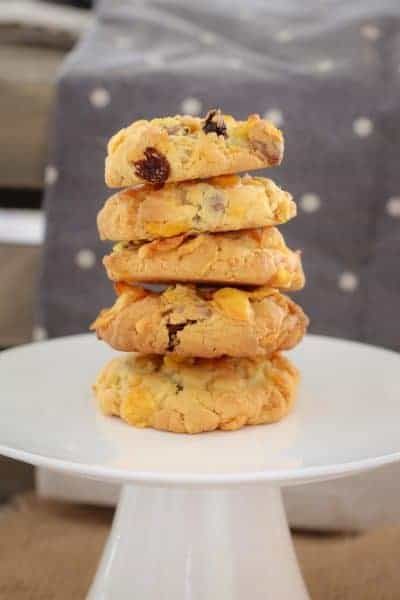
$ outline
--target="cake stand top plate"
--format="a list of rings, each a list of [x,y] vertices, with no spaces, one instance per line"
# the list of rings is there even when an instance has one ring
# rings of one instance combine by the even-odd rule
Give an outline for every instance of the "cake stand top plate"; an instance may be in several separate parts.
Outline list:
[[[288,418],[274,425],[248,427],[236,432],[217,432],[191,436],[130,427],[118,419],[101,416],[91,392],[91,385],[99,369],[115,353],[91,335],[80,335],[29,345],[0,353],[0,453],[23,461],[57,470],[102,480],[122,483],[222,485],[265,482],[288,485],[340,476],[365,470],[400,459],[400,355],[374,347],[346,341],[311,335],[290,355],[302,372],[301,390],[295,410]]]

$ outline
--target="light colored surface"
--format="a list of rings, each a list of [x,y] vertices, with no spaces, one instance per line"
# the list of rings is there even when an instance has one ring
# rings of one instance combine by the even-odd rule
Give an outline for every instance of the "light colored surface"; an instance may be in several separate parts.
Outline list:
[[[387,465],[372,471],[349,477],[304,485],[292,486],[283,490],[284,503],[290,526],[296,529],[314,531],[364,531],[390,525],[398,525],[400,521],[399,485],[400,467],[399,463]],[[120,490],[120,485],[89,479],[85,479],[41,468],[36,470],[36,489],[39,496],[70,502],[110,506],[116,506]]]
[[[279,491],[273,487],[231,487],[227,485],[254,481],[286,484],[360,471],[397,459],[399,455],[396,428],[398,413],[396,374],[400,360],[397,355],[361,345],[310,336],[295,354],[304,375],[304,384],[297,411],[279,425],[244,429],[234,434],[215,433],[193,437],[132,429],[98,414],[88,395],[89,383],[109,350],[89,336],[78,336],[2,353],[0,357],[0,376],[3,384],[4,408],[0,429],[0,452],[38,464],[107,480],[164,483],[164,487],[126,486],[120,501],[114,527],[89,596],[90,600],[104,600],[145,597],[149,600],[191,599],[246,600],[251,585],[253,600],[307,600],[307,595],[294,557]],[[226,487],[190,487],[193,483],[222,484]],[[381,432],[376,428],[383,414],[385,430]],[[369,395],[380,396],[379,410]],[[186,487],[170,487],[174,483],[184,483]]]
[[[37,188],[42,187],[45,162],[47,152],[49,124],[55,91],[56,73],[65,55],[65,50],[35,46],[11,45],[0,45],[1,60],[0,65],[0,83],[2,91],[0,97],[0,141],[2,149],[0,156],[0,186],[5,187],[26,187]]]
[[[249,427],[234,433],[215,432],[196,436],[172,435],[149,430],[134,429],[117,420],[105,417],[98,412],[90,392],[90,386],[99,368],[113,353],[91,336],[84,335],[45,343],[0,354],[0,376],[2,383],[2,418],[0,422],[0,452],[38,465],[115,482],[141,481],[151,483],[205,483],[224,484],[244,482],[278,482],[285,485],[354,473],[399,459],[400,442],[398,434],[399,404],[398,374],[400,359],[397,354],[362,345],[314,336],[310,336],[291,356],[304,375],[300,397],[295,412],[282,422],[271,426]]]
[[[2,600],[54,599],[59,600],[81,600],[85,598],[111,524],[112,510],[60,502],[45,501],[32,494],[25,494],[17,497],[0,512],[0,589],[4,591]],[[394,600],[398,598],[400,586],[400,571],[398,567],[400,540],[400,527],[386,528],[361,535],[332,535],[294,534],[294,541],[296,550],[312,600]],[[249,589],[246,600],[252,600],[251,591],[257,584],[256,580]],[[131,600],[146,600],[146,598],[135,598]]]
[[[279,490],[274,488],[241,488],[225,490],[175,489],[126,486],[123,491],[113,525],[96,578],[89,594],[88,600],[129,600],[133,598],[149,600],[248,600],[251,589],[251,600],[308,600],[297,564],[288,529]]]
[[[85,598],[111,524],[112,510],[60,502],[45,501],[32,494],[25,494],[17,497],[0,512],[0,589],[4,590],[3,600],[51,599],[62,600],[81,600]],[[398,559],[400,543],[400,527],[384,528],[364,535],[315,535],[295,534],[294,541],[298,557],[312,600],[397,600],[400,587],[400,571],[398,567]],[[246,600],[252,600],[251,590],[258,585],[255,580],[249,589]],[[131,600],[146,600],[146,598],[135,598]],[[211,564],[214,557],[214,552],[211,556]]]
[[[106,506],[114,506],[117,504],[121,487],[117,484],[91,479],[84,479],[80,477],[68,475],[64,473],[49,470],[45,468],[35,469],[35,490],[39,497],[63,501]]]
[[[399,486],[400,470],[400,463],[383,466],[378,469],[340,480],[326,481],[304,486],[295,486],[284,490],[284,501],[290,526],[303,530],[332,531],[357,531],[374,530],[380,527],[400,524],[400,490]]]
[[[25,343],[31,340],[34,321],[34,315],[36,299],[37,281],[40,265],[40,248],[31,245],[27,246],[7,244],[0,244],[0,280],[1,284],[0,293],[0,347],[5,347]]]
[[[31,29],[39,27],[46,33],[47,29],[54,33],[69,33],[72,38],[77,38],[85,29],[91,21],[90,14],[86,11],[64,6],[57,6],[38,0],[12,0],[12,2],[4,2],[0,3],[0,28]]]
[[[40,210],[12,209],[0,209],[0,243],[11,243],[29,245],[39,245],[43,242],[45,223],[44,212]]]

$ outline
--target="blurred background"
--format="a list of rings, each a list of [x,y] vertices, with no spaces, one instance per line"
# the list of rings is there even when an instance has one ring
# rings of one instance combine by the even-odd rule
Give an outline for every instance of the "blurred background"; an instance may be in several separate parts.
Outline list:
[[[0,349],[28,342],[41,335],[34,331],[34,316],[37,310],[37,294],[45,226],[43,199],[45,186],[51,178],[51,170],[46,170],[52,117],[55,103],[58,72],[64,60],[87,28],[92,18],[90,11],[91,1],[43,2],[11,0],[0,0],[0,142],[1,146],[0,161]],[[33,470],[28,466],[0,457],[0,502],[19,490],[33,485]]]
[[[400,289],[400,171],[398,167],[400,132],[400,5],[398,0],[334,0],[126,0],[80,1],[0,0],[0,347],[85,331],[98,310],[112,301],[112,292],[100,263],[107,249],[98,239],[94,220],[108,193],[102,180],[106,141],[118,129],[136,119],[179,113],[204,114],[215,105],[239,117],[258,111],[284,130],[287,151],[283,165],[267,174],[295,196],[300,216],[282,230],[290,246],[301,249],[309,284],[296,297],[310,315],[312,332],[359,340],[396,350],[400,349],[399,293]],[[0,498],[33,484],[32,469],[0,458]],[[70,485],[43,475],[42,486],[62,495]],[[392,518],[381,505],[368,522]],[[343,482],[334,489],[325,486],[325,494],[337,500]],[[369,484],[360,479],[357,499],[364,498]],[[351,527],[351,501],[344,513]],[[300,490],[296,503],[304,502]],[[385,477],[394,486],[396,479]]]

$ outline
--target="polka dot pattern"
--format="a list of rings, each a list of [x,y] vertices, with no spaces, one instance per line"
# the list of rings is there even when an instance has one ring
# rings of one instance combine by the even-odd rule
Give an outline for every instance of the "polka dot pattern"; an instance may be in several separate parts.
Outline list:
[[[93,107],[100,109],[104,108],[109,105],[111,99],[110,94],[107,89],[101,87],[97,87],[90,92],[89,99]]]
[[[280,30],[282,31],[278,31],[275,37],[276,40],[281,43],[287,43],[293,40],[293,34],[288,30]]]
[[[130,36],[124,35],[120,35],[116,37],[114,41],[115,45],[118,49],[128,49],[132,47],[132,39]]]
[[[372,133],[373,129],[373,124],[372,120],[366,117],[359,117],[353,121],[353,130],[355,134],[359,137],[363,138],[367,137]]]
[[[359,285],[359,281],[358,276],[354,273],[349,271],[345,271],[339,276],[338,283],[339,289],[345,292],[355,292]]]
[[[241,6],[238,11],[239,17],[241,20],[245,20],[253,18],[252,17],[252,12],[251,7]]]
[[[88,249],[82,249],[77,252],[75,257],[75,261],[78,267],[82,269],[89,269],[94,266],[96,262],[96,258],[95,254],[92,250]]]
[[[46,330],[43,326],[37,325],[33,328],[32,335],[32,340],[35,342],[39,342],[44,340],[47,339],[48,335]]]
[[[233,57],[228,60],[228,65],[233,69],[239,69],[243,66],[244,62],[241,58],[237,57]]]
[[[258,102],[248,105],[248,113],[257,112],[286,132],[287,150],[283,168],[262,173],[295,194],[300,218],[293,223],[296,240],[310,266],[309,298],[311,318],[315,315],[315,329],[333,330],[332,312],[345,305],[348,309],[337,331],[357,337],[359,303],[370,304],[370,315],[380,297],[379,290],[389,279],[390,291],[395,288],[397,240],[395,236],[400,219],[400,194],[391,143],[396,141],[399,131],[389,127],[396,116],[394,96],[400,80],[400,60],[396,52],[396,26],[385,21],[384,10],[365,12],[346,22],[345,2],[340,20],[330,23],[327,8],[337,6],[337,0],[316,0],[312,22],[304,18],[300,4],[289,16],[280,11],[267,12],[263,7],[241,2],[229,9],[229,15],[216,10],[213,18],[194,25],[189,34],[176,29],[176,21],[163,23],[162,37],[146,47],[145,36],[152,34],[154,23],[136,22],[134,13],[122,23],[102,23],[87,55],[87,68],[93,67],[91,84],[77,77],[75,106],[68,102],[68,95],[63,98],[66,118],[61,114],[52,161],[44,170],[44,180],[49,193],[64,207],[71,201],[71,216],[64,223],[54,222],[64,211],[50,213],[50,225],[59,236],[77,232],[79,195],[74,193],[74,173],[79,172],[79,153],[72,155],[64,137],[67,126],[75,137],[81,131],[88,139],[88,169],[92,169],[91,147],[104,148],[107,137],[131,120],[178,113],[202,117],[215,105],[211,97],[217,71],[221,108],[242,118],[246,115],[242,100],[249,89]],[[100,269],[102,252],[87,231],[71,251],[60,256],[60,243],[50,229],[46,281],[53,281],[61,304],[62,278],[93,278]],[[137,98],[133,114],[119,121],[114,118],[123,94]],[[96,66],[101,57],[94,54],[103,48],[108,49],[111,72],[102,77]],[[380,89],[380,56],[383,51],[387,60],[385,91]],[[318,307],[318,285],[322,285],[329,309]],[[373,254],[374,260],[359,267],[353,257]],[[45,339],[48,333],[39,325],[35,328],[34,339]],[[157,92],[158,75],[167,82],[164,95]],[[139,79],[152,101],[146,104],[146,94],[136,93]],[[386,193],[378,195],[376,184],[386,179]],[[51,258],[52,249],[60,258],[59,273]],[[101,285],[99,279],[90,293],[92,301]],[[347,76],[352,74],[355,80],[346,87]],[[203,79],[204,89],[195,85],[199,78]],[[369,226],[376,218],[380,219],[378,227]],[[57,316],[55,311],[48,319],[55,323]],[[372,291],[364,299],[364,286]],[[340,221],[337,236],[331,232]],[[100,172],[96,177],[99,185],[103,185]],[[358,227],[356,223],[358,212],[362,217]],[[341,261],[335,265],[335,257],[341,256]],[[52,327],[51,335],[57,334],[57,329]],[[362,177],[372,169],[373,175]]]
[[[395,218],[400,218],[400,196],[395,196],[397,197],[391,197],[388,201],[386,205],[386,211],[389,216]]]
[[[263,114],[263,118],[264,118],[270,121],[275,125],[278,127],[283,125],[284,120],[282,111],[278,108],[272,108],[268,110]]]
[[[374,41],[378,40],[381,36],[381,31],[379,27],[373,24],[366,24],[362,26],[360,31],[362,36],[366,39],[370,41]]]
[[[313,213],[319,210],[321,205],[321,201],[319,196],[314,193],[305,193],[300,198],[299,204],[302,210],[307,213]]]
[[[58,170],[55,166],[50,164],[45,167],[44,178],[45,185],[48,186],[54,185],[57,181],[58,179]]]
[[[182,114],[199,115],[202,111],[202,102],[198,98],[192,97],[188,97],[183,100],[181,104],[180,109]]]
[[[148,66],[155,67],[160,67],[164,65],[164,61],[162,56],[158,54],[154,54],[145,58],[145,61]]]
[[[200,36],[200,40],[203,44],[211,46],[216,44],[217,42],[217,35],[210,31],[204,31],[206,32],[202,32]]]
[[[317,61],[314,68],[315,72],[323,74],[323,73],[327,73],[333,70],[334,66],[334,61],[330,59],[322,59],[324,60]]]

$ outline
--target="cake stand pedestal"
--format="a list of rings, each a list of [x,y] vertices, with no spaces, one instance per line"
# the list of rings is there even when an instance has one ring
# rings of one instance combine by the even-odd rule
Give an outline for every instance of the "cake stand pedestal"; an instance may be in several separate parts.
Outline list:
[[[228,489],[168,488],[137,486],[124,486],[111,532],[99,568],[89,596],[90,600],[141,598],[151,600],[178,599],[209,600],[272,600],[289,599],[304,600],[308,598],[296,560],[285,515],[279,488],[270,486],[239,486]]]
[[[280,487],[358,473],[400,459],[400,440],[397,429],[400,416],[399,355],[368,346],[310,335],[291,356],[303,373],[303,384],[296,409],[287,419],[275,425],[251,427],[233,433],[217,432],[195,436],[186,436],[131,428],[120,421],[100,415],[90,394],[90,384],[102,364],[112,356],[113,352],[86,334],[24,347],[0,354],[1,407],[0,430],[0,454],[63,472],[123,484],[121,496],[110,535],[88,596],[89,600],[307,600],[308,596],[296,560],[281,499]]]

